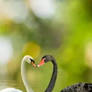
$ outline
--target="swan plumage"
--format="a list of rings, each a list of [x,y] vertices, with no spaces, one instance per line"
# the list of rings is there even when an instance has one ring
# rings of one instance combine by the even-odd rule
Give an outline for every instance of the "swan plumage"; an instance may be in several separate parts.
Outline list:
[[[4,88],[6,89],[2,89],[0,92],[24,92],[20,90],[19,89],[11,88],[10,88]]]

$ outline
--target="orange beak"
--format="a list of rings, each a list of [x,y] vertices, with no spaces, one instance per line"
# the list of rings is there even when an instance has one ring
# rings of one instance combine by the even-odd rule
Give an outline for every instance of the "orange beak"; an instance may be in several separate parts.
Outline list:
[[[45,62],[43,61],[46,59],[42,59],[38,65],[37,64],[38,67],[42,66]]]
[[[36,67],[36,64],[32,62],[30,63],[34,66],[32,67]]]

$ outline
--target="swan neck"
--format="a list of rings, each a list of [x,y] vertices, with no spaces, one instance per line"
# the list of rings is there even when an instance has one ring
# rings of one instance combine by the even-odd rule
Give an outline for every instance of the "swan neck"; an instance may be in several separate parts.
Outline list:
[[[23,58],[21,65],[21,72],[22,80],[23,82],[27,92],[30,92],[31,89],[30,88],[28,84],[28,82],[26,78],[26,74],[25,67],[26,60],[24,59]],[[32,90],[31,92],[34,92]]]
[[[54,88],[57,76],[57,65],[55,60],[52,60],[53,68],[52,76],[48,86],[45,91],[46,92],[52,92],[53,88]]]

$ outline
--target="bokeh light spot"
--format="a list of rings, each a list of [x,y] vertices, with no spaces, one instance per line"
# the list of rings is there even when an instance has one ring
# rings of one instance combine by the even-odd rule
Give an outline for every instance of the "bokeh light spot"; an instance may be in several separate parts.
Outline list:
[[[34,58],[35,56],[35,59],[38,55],[39,57],[40,51],[40,46],[38,44],[31,42],[29,42],[25,44],[23,50],[23,54],[26,55],[27,55],[27,54],[32,56]]]
[[[13,50],[12,45],[9,39],[10,38],[5,37],[7,38],[3,37],[0,37],[0,64],[6,64],[13,54]]]
[[[55,7],[54,0],[30,0],[30,6],[35,14],[39,17],[44,18],[50,18],[54,15],[55,11]]]

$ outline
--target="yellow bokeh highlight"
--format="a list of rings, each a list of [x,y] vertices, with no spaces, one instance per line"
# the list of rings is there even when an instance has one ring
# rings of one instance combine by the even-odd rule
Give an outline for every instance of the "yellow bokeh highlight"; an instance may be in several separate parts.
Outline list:
[[[33,57],[34,58],[38,57],[40,53],[40,49],[41,50],[39,45],[33,42],[29,42],[25,44],[23,50],[23,55],[29,55]]]

